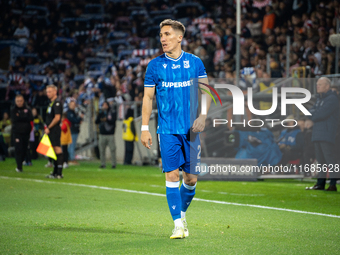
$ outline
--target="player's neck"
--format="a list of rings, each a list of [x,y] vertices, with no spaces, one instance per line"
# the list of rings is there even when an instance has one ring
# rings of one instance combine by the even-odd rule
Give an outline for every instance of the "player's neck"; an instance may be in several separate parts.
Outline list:
[[[174,59],[176,59],[182,54],[182,50],[181,47],[177,47],[179,48],[173,50],[173,51],[165,53],[168,57],[170,57]]]
[[[49,100],[51,100],[51,102],[54,102],[57,98],[57,96],[55,96]]]

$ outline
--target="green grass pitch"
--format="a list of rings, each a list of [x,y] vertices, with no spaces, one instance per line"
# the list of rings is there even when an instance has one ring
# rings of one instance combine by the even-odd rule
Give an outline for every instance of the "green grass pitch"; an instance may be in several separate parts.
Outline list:
[[[165,177],[157,167],[119,166],[115,169],[98,169],[99,162],[83,162],[78,166],[72,166],[64,171],[65,178],[61,180],[53,180],[44,178],[52,168],[44,168],[45,160],[34,161],[32,167],[24,167],[24,173],[16,173],[14,159],[8,159],[0,164],[0,254],[340,254],[340,192],[308,191],[304,190],[305,186],[314,184],[295,180],[280,180],[249,182],[199,182],[197,186],[196,198],[229,202],[235,204],[222,204],[206,201],[193,201],[187,212],[190,236],[180,240],[169,240],[173,225],[165,197]],[[275,210],[280,208],[325,214],[321,215]],[[245,206],[247,204],[265,206],[261,208]],[[145,192],[131,194],[130,190]],[[149,195],[155,193],[161,195]]]

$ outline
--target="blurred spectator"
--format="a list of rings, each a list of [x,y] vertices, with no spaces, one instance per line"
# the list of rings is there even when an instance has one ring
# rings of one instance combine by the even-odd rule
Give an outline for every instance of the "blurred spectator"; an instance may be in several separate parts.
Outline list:
[[[116,168],[116,149],[114,133],[115,133],[116,117],[117,119],[115,108],[110,108],[109,104],[106,100],[102,106],[96,118],[95,123],[99,125],[99,145],[100,157],[101,163],[100,168],[106,168],[106,147],[108,146],[111,154],[111,158],[112,168]]]
[[[275,86],[275,84],[271,81],[270,76],[270,75],[266,73],[263,73],[263,77],[261,80],[259,84],[259,88],[260,92],[264,91],[265,94],[271,94],[273,93],[272,89],[267,89]],[[267,99],[269,100],[261,101],[260,102],[260,110],[267,110],[271,108],[272,104],[272,99]],[[264,90],[268,90],[266,91]]]
[[[131,165],[132,163],[134,147],[134,142],[139,140],[138,139],[138,135],[137,137],[134,121],[133,113],[133,109],[129,108],[126,115],[125,119],[123,122],[123,130],[122,137],[125,142],[125,148],[124,165]]]
[[[8,128],[9,130],[11,127],[11,121],[7,112],[5,112],[4,111],[2,120],[0,122],[0,132],[2,133],[3,139],[6,144],[9,144],[10,142],[10,132],[8,132]],[[7,129],[6,128],[7,126]]]
[[[278,29],[279,27],[279,30],[281,26],[284,25],[285,22],[290,19],[289,14],[290,14],[289,9],[286,4],[285,1],[279,1],[278,5],[276,5],[274,9],[275,9],[275,14],[276,16],[275,23]]]
[[[225,56],[225,52],[223,48],[222,47],[221,43],[218,43],[216,47],[216,50],[214,56],[214,60],[213,58],[214,65],[217,65],[223,62]]]
[[[274,12],[272,6],[268,5],[265,9],[266,13],[264,16],[263,20],[262,33],[265,34],[268,28],[269,29],[273,29],[275,24],[275,19],[276,17]]]
[[[260,15],[258,10],[254,10],[252,13],[252,17],[250,23],[249,22],[248,27],[250,31],[252,36],[255,37],[261,36],[262,32],[262,22],[260,18]]]
[[[311,10],[312,9],[311,2],[310,0],[294,0],[293,3],[292,9],[293,9],[294,14],[301,15],[302,15],[306,10],[308,14]]]
[[[232,57],[235,54],[236,50],[236,40],[232,33],[232,29],[231,28],[227,28],[225,32],[224,43],[225,51],[226,53],[231,55]]]
[[[28,44],[28,38],[29,40],[30,33],[29,29],[25,26],[22,20],[19,21],[19,25],[18,27],[15,31],[13,35],[14,38],[17,38],[22,45],[26,46],[27,42]]]
[[[209,56],[207,52],[203,47],[200,51],[201,59],[206,69],[206,72],[209,73],[214,71],[214,66],[212,57],[210,55]]]
[[[78,164],[75,160],[75,150],[79,133],[80,131],[80,125],[83,119],[84,115],[79,116],[75,111],[77,105],[75,100],[71,100],[69,104],[69,109],[68,109],[66,118],[70,123],[70,129],[72,138],[71,139],[72,141],[68,147],[68,152],[69,156],[70,164]]]
[[[62,114],[61,131],[61,138],[60,136],[61,141],[61,145],[63,153],[63,169],[68,168],[68,162],[69,158],[68,147],[71,143],[72,145],[72,139],[70,127],[71,127],[71,123],[67,118],[67,114],[65,113]]]
[[[318,79],[317,84],[317,90],[318,96],[315,105],[309,110],[312,115],[311,119],[314,123],[312,135],[312,140],[315,145],[315,153],[318,163],[322,165],[327,164],[330,169],[330,167],[334,168],[336,163],[335,146],[335,141],[339,118],[339,101],[337,95],[331,89],[331,81],[327,78],[323,77]],[[326,182],[326,172],[319,172],[318,179],[316,185],[307,189],[320,190],[324,190]],[[333,175],[338,173],[330,172],[330,185],[326,191],[337,191],[336,184],[337,179]]]

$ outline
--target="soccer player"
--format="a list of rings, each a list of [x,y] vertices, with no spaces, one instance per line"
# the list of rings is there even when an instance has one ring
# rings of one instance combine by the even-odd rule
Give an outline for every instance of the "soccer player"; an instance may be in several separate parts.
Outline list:
[[[60,139],[61,135],[61,129],[60,125],[61,121],[61,115],[63,111],[62,103],[57,98],[57,87],[53,84],[47,86],[46,90],[47,96],[51,102],[47,109],[46,120],[46,124],[45,133],[48,135],[52,145],[58,159],[54,163],[54,170],[51,174],[46,177],[48,178],[55,178],[60,179],[64,176],[62,175],[63,163],[63,156]]]
[[[142,126],[141,141],[144,146],[149,149],[152,144],[152,138],[148,126],[152,108],[152,101],[156,91],[156,95],[158,112],[158,126],[157,130],[163,166],[163,172],[165,172],[166,184],[166,195],[170,212],[174,221],[175,227],[170,238],[173,239],[183,238],[189,235],[186,219],[186,212],[195,194],[197,178],[197,173],[193,168],[200,163],[200,142],[198,132],[203,132],[205,125],[206,115],[201,114],[197,117],[198,103],[198,89],[201,87],[208,91],[210,90],[202,84],[209,84],[204,66],[201,60],[194,55],[182,51],[181,44],[185,31],[184,25],[177,21],[167,19],[160,23],[160,39],[164,54],[150,61],[147,68],[144,84],[144,94],[142,112]],[[183,182],[179,190],[179,170],[183,170]],[[211,97],[207,97],[207,112],[210,106]]]

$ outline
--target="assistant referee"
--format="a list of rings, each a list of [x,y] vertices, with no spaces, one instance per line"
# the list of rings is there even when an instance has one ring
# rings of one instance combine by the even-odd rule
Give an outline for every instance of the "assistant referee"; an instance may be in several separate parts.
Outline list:
[[[47,109],[46,118],[46,124],[45,133],[48,135],[52,145],[58,159],[54,163],[54,171],[49,175],[45,177],[49,178],[55,178],[59,179],[63,178],[62,172],[63,166],[63,157],[60,140],[61,134],[61,126],[60,128],[62,110],[63,110],[61,101],[57,99],[57,87],[53,84],[47,86],[46,90],[47,98],[51,101]]]

